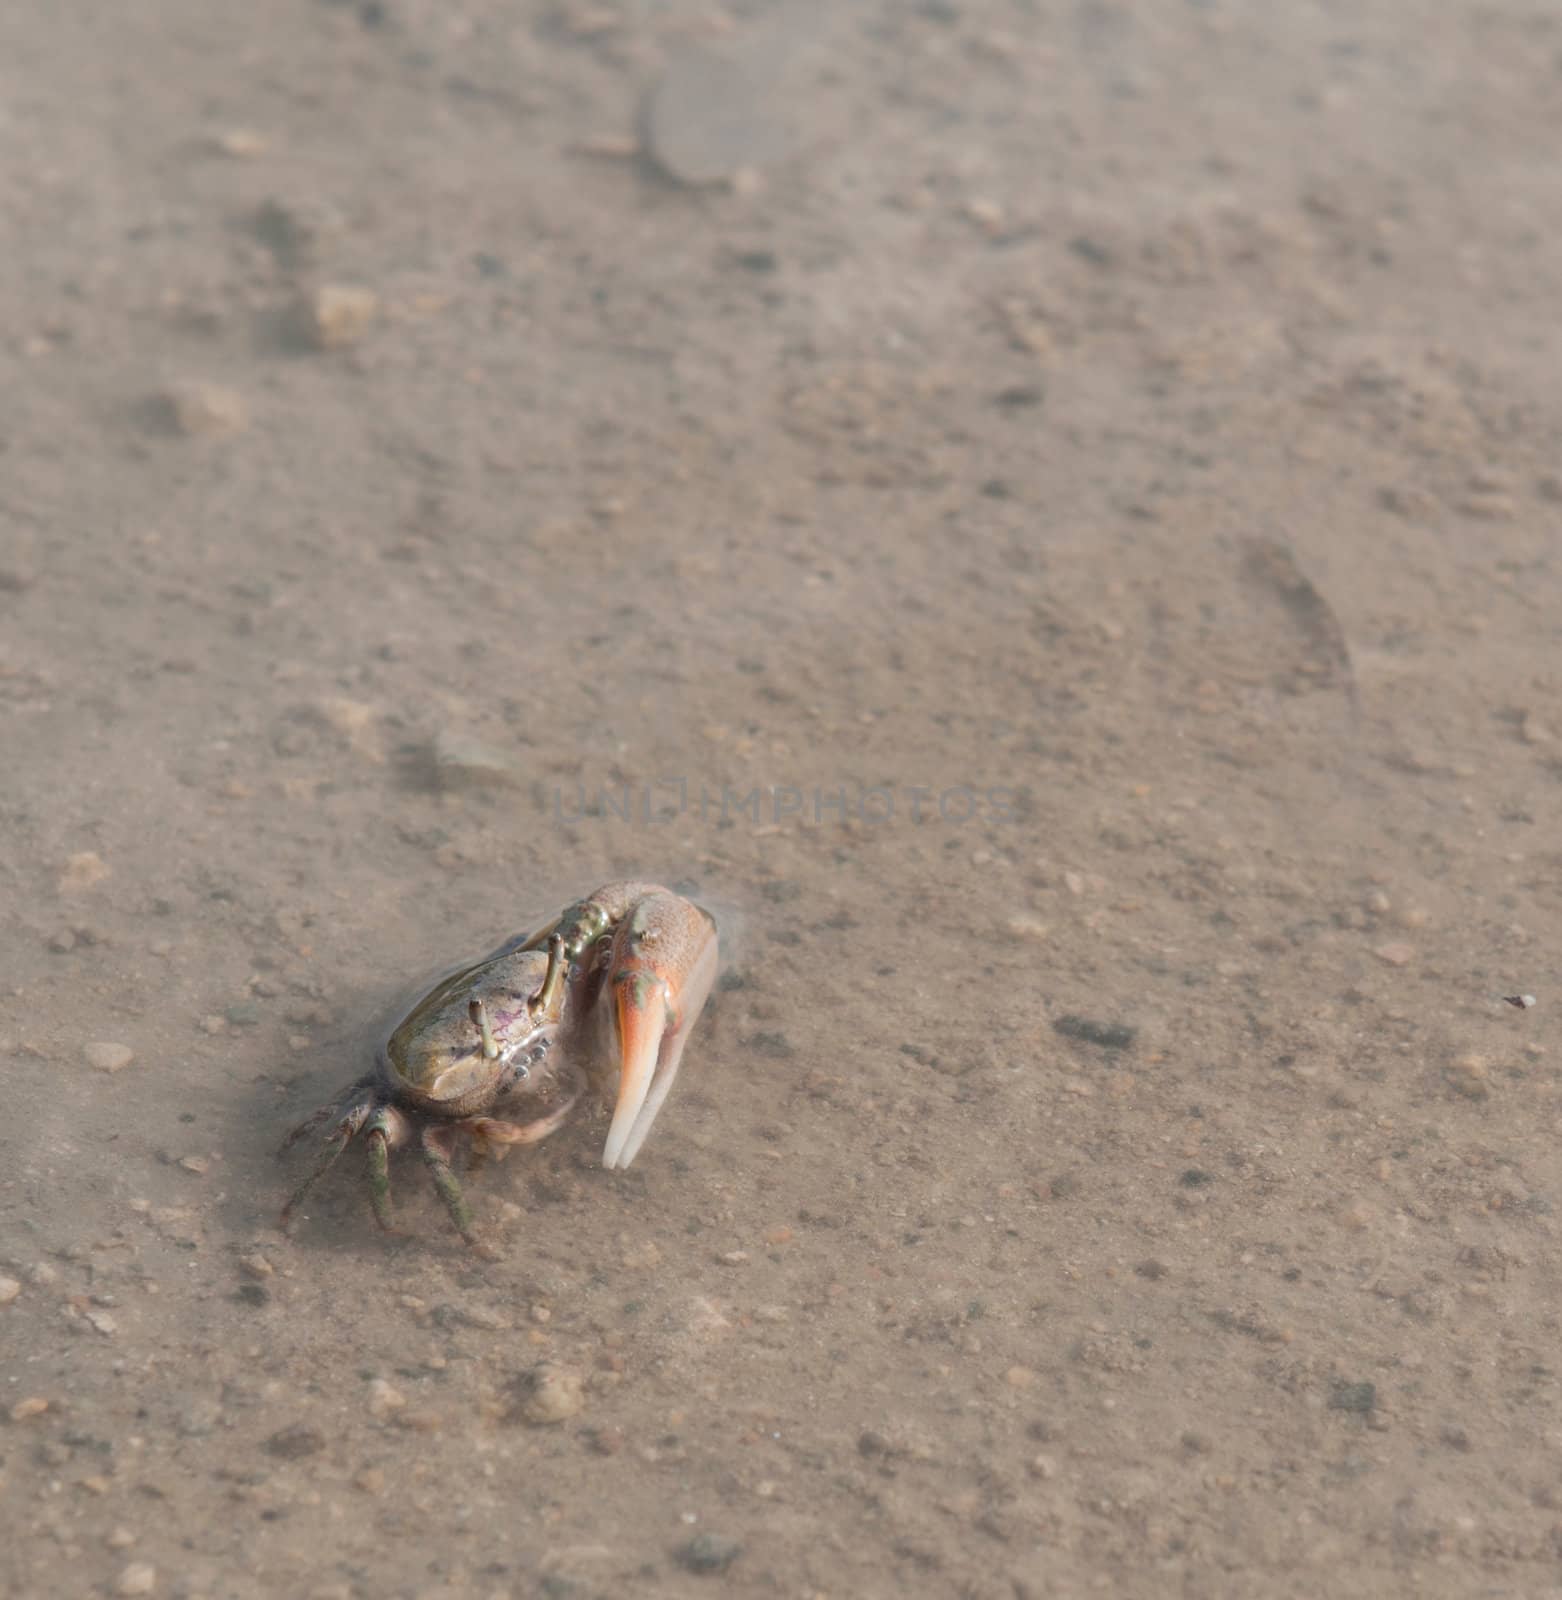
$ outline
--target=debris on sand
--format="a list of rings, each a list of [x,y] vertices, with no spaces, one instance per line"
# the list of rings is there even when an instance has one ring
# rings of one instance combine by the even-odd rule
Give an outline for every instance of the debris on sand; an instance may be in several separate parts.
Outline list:
[[[644,149],[664,175],[684,186],[699,187],[728,182],[775,159],[784,144],[780,127],[766,110],[766,96],[754,70],[735,58],[697,49],[673,61],[646,101],[642,117]]]
[[[282,1460],[300,1460],[318,1453],[326,1447],[326,1438],[320,1431],[305,1424],[296,1424],[276,1432],[266,1440],[265,1448],[269,1454]]]
[[[740,1542],[711,1533],[701,1533],[679,1548],[678,1559],[691,1572],[706,1575],[724,1573],[744,1551]]]
[[[501,787],[515,783],[519,775],[514,764],[508,756],[471,735],[443,728],[431,742],[430,754],[436,785],[444,789]]]
[[[1290,547],[1280,540],[1253,538],[1244,541],[1244,567],[1247,578],[1276,596],[1301,633],[1311,653],[1313,674],[1321,681],[1343,687],[1354,711],[1359,708],[1357,683],[1345,633],[1333,608],[1300,568]]]
[[[82,892],[91,888],[111,875],[111,870],[96,852],[86,851],[72,854],[68,859],[58,882],[58,890],[62,895]]]
[[[248,411],[243,397],[233,390],[211,382],[192,380],[176,380],[154,397],[154,408],[162,425],[174,433],[187,437],[219,437],[242,432],[248,425]]]
[[[95,1070],[111,1074],[119,1071],[134,1059],[134,1052],[124,1044],[112,1042],[94,1042],[86,1045],[83,1054],[87,1064]]]
[[[1372,1413],[1377,1407],[1377,1393],[1375,1384],[1369,1381],[1356,1382],[1339,1382],[1334,1385],[1328,1403],[1330,1409],[1350,1413],[1364,1415]]]
[[[253,223],[254,232],[283,268],[292,271],[316,265],[344,230],[343,219],[332,205],[319,200],[294,198],[285,200],[273,197],[263,202],[254,214]]]
[[[370,289],[354,285],[326,284],[315,288],[303,296],[296,306],[294,314],[297,330],[304,343],[317,350],[332,351],[348,348],[362,341],[380,316],[380,301],[378,295]]]
[[[1132,1045],[1137,1035],[1137,1029],[1124,1023],[1099,1021],[1070,1014],[1058,1017],[1053,1024],[1054,1030],[1065,1037],[1115,1051],[1126,1049]]]
[[[557,1424],[579,1414],[584,1407],[584,1388],[581,1374],[569,1368],[552,1364],[543,1364],[529,1374],[526,1383],[527,1392],[520,1408],[520,1417],[530,1424],[542,1426]]]

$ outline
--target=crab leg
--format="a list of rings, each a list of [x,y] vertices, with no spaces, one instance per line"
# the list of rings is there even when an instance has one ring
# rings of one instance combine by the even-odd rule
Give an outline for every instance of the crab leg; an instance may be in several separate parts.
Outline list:
[[[610,1169],[630,1166],[674,1083],[686,1040],[708,997],[717,969],[717,939],[712,919],[692,903],[663,889],[640,897],[619,926],[614,937],[604,994],[620,1076],[618,1096],[603,1155],[603,1166]]]
[[[331,1168],[370,1115],[370,1104],[366,1101],[349,1106],[329,1139],[314,1167],[295,1190],[284,1206],[280,1220],[284,1232],[289,1229],[293,1212]],[[319,1120],[318,1113],[290,1135],[287,1144],[291,1143]]]
[[[322,1106],[290,1131],[276,1153],[281,1156],[307,1134],[334,1116],[339,1117],[343,1114],[345,1106],[361,1091],[369,1087],[371,1080],[367,1076],[357,1080],[337,1099]]]
[[[455,1227],[469,1247],[485,1259],[496,1259],[496,1253],[475,1233],[471,1211],[451,1164],[451,1129],[428,1127],[423,1130],[420,1141],[420,1152],[438,1192]]]

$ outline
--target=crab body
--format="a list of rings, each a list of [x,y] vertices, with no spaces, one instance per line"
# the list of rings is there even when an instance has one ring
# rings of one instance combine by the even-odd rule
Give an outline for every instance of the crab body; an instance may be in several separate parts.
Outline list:
[[[371,1070],[291,1133],[283,1149],[324,1123],[331,1123],[316,1164],[283,1209],[283,1224],[355,1137],[365,1142],[371,1203],[382,1227],[392,1231],[388,1156],[401,1146],[415,1142],[457,1228],[470,1245],[486,1255],[451,1163],[457,1137],[466,1136],[477,1153],[507,1154],[512,1145],[537,1143],[562,1127],[587,1087],[616,1101],[602,1159],[607,1168],[628,1166],[639,1150],[676,1077],[687,1036],[705,1003],[717,970],[717,939],[712,918],[693,903],[654,883],[624,882],[603,886],[536,934],[516,936],[489,955],[442,977],[381,1037]]]

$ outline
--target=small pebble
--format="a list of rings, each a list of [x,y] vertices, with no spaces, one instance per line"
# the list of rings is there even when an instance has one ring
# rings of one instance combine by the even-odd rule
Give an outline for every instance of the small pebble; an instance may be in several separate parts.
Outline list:
[[[127,1549],[133,1546],[136,1541],[136,1535],[132,1530],[120,1526],[113,1529],[105,1538],[105,1542],[110,1548],[121,1549]]]
[[[242,128],[235,128],[216,133],[212,139],[212,147],[219,153],[234,159],[253,159],[265,153],[268,148],[268,143],[264,136],[253,130]]]
[[[68,857],[65,868],[58,882],[59,892],[63,894],[79,893],[92,887],[111,875],[111,870],[94,851],[76,853]]]
[[[119,1071],[134,1059],[134,1053],[129,1047],[119,1043],[107,1042],[94,1042],[85,1046],[83,1053],[87,1064],[98,1071],[112,1074]]]
[[[1006,925],[1008,934],[1012,937],[1037,942],[1046,942],[1050,936],[1050,931],[1047,925],[1037,917],[1026,914],[1017,914],[1009,918]]]
[[[646,152],[666,176],[683,185],[698,186],[734,181],[743,171],[755,169],[779,154],[785,139],[780,125],[767,110],[764,88],[755,71],[739,60],[698,49],[673,60],[645,103],[642,121]]]
[[[1018,1390],[1027,1390],[1033,1387],[1037,1380],[1037,1374],[1033,1369],[1019,1365],[1009,1367],[1005,1375],[1006,1382],[1011,1387]]]
[[[1374,956],[1385,964],[1396,967],[1403,967],[1413,959],[1415,952],[1413,947],[1407,943],[1393,942],[1376,947],[1373,952]]]
[[[320,286],[304,297],[297,307],[297,317],[305,339],[318,350],[331,351],[349,347],[360,342],[370,330],[380,314],[379,297],[371,290],[357,286],[327,284]]]
[[[50,1401],[42,1397],[34,1396],[22,1399],[11,1406],[9,1414],[12,1421],[19,1422],[44,1414],[50,1409]]]
[[[254,1279],[263,1279],[271,1277],[274,1273],[274,1266],[263,1254],[254,1253],[238,1258],[238,1267],[247,1276]]]
[[[366,1405],[370,1414],[381,1419],[405,1408],[407,1402],[405,1396],[385,1379],[377,1378],[370,1381]]]
[[[1488,1082],[1490,1064],[1485,1057],[1472,1053],[1455,1058],[1450,1064],[1445,1074],[1446,1082],[1458,1093],[1469,1100],[1485,1100],[1490,1092]]]
[[[314,1455],[325,1448],[326,1440],[321,1432],[304,1424],[296,1424],[279,1431],[268,1438],[265,1447],[269,1454],[284,1460],[295,1460]]]
[[[21,1283],[16,1279],[6,1276],[0,1276],[0,1305],[8,1304],[16,1299],[21,1291]]]
[[[176,382],[156,397],[156,404],[166,426],[186,437],[216,437],[234,434],[243,430],[248,424],[247,408],[241,396],[234,391],[208,382],[191,380]]]
[[[157,1578],[156,1570],[150,1563],[136,1562],[125,1567],[117,1579],[115,1592],[122,1596],[144,1596],[154,1592]]]
[[[84,1313],[84,1319],[96,1332],[105,1337],[112,1337],[117,1331],[117,1322],[107,1311],[90,1309]]]
[[[1328,1401],[1329,1409],[1358,1414],[1367,1414],[1373,1412],[1377,1403],[1377,1392],[1373,1382],[1342,1382],[1335,1384]]]
[[[472,735],[450,729],[442,729],[432,741],[430,752],[435,778],[440,787],[447,789],[498,787],[511,785],[519,781],[519,771],[515,763],[507,754],[492,747]]]
[[[219,1035],[225,1032],[227,1028],[226,1020],[221,1015],[211,1014],[203,1018],[201,1024],[203,1031],[210,1035]]]
[[[193,1155],[181,1158],[177,1164],[183,1169],[197,1175],[206,1175],[210,1169],[210,1160],[205,1157]]]
[[[531,1376],[530,1390],[521,1409],[526,1422],[538,1425],[553,1425],[581,1413],[584,1403],[583,1380],[581,1374],[568,1368],[547,1364],[537,1368]]]
[[[1130,1025],[1118,1022],[1101,1021],[1074,1015],[1062,1015],[1053,1022],[1054,1030],[1065,1037],[1099,1046],[1104,1049],[1116,1051],[1125,1049],[1132,1045],[1137,1035],[1137,1029]]]
[[[328,728],[342,738],[351,750],[377,764],[384,760],[382,740],[378,729],[379,711],[373,705],[341,696],[330,696],[318,699],[305,708],[304,715]]]
[[[999,237],[1005,229],[1006,215],[1001,204],[987,197],[974,196],[967,199],[961,207],[962,214],[990,237]]]
[[[705,1575],[725,1572],[744,1551],[740,1542],[710,1533],[703,1533],[696,1536],[678,1550],[678,1558],[687,1569],[695,1573]]]

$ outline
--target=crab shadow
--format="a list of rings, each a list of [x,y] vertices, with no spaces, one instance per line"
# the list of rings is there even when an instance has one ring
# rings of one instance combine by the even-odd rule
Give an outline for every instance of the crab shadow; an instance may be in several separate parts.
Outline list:
[[[362,1139],[353,1140],[297,1206],[285,1231],[282,1211],[317,1161],[334,1123],[327,1117],[284,1150],[287,1136],[324,1106],[334,1107],[373,1065],[377,1022],[336,1030],[252,1078],[240,1120],[249,1133],[229,1150],[233,1183],[219,1207],[221,1233],[241,1246],[338,1260],[345,1256],[411,1263],[434,1256],[462,1259],[478,1270],[490,1266],[459,1238],[416,1150],[400,1149],[389,1156],[395,1232],[386,1234],[375,1222],[370,1202],[366,1151]],[[477,1157],[463,1141],[457,1152],[456,1170],[476,1217],[478,1230],[503,1259],[521,1251],[516,1240],[550,1213],[629,1209],[647,1193],[647,1175],[636,1171],[609,1173],[599,1163],[608,1115],[588,1094],[571,1120],[543,1143],[499,1157]],[[268,1297],[264,1284],[239,1285],[239,1296],[259,1303]]]

